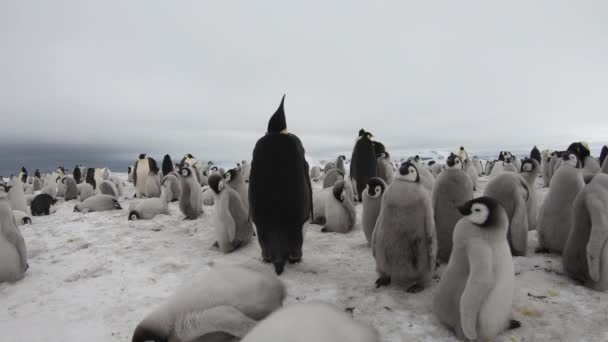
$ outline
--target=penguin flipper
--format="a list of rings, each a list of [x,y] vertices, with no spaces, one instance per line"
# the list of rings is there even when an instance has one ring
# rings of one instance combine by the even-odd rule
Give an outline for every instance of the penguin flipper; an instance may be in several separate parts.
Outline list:
[[[600,275],[601,257],[603,248],[607,248],[606,243],[608,239],[608,229],[605,228],[608,226],[608,213],[606,213],[604,206],[606,202],[597,196],[590,196],[585,199],[588,207],[588,211],[591,216],[591,230],[586,250],[586,254],[589,274],[592,280],[596,282],[600,280]]]
[[[489,246],[485,242],[477,240],[473,240],[467,244],[467,254],[470,267],[470,271],[465,288],[460,299],[460,314],[462,331],[469,340],[477,340],[477,323],[480,309],[482,304],[492,287],[492,266],[491,262],[492,256],[492,252]]]
[[[202,311],[198,311],[190,312],[180,316],[175,322],[175,335],[182,341],[192,341],[207,334],[215,332],[224,332],[240,339],[244,337],[258,322],[248,317],[234,307],[225,305],[215,307]]]

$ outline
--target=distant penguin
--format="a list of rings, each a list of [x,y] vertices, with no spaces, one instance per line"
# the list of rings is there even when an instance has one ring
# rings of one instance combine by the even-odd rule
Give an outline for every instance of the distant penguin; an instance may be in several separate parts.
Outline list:
[[[75,166],[73,170],[73,178],[77,184],[81,183],[81,180],[82,176],[80,168],[77,166]]]
[[[132,166],[128,166],[127,173],[128,174],[127,181],[129,182],[133,182],[134,175],[133,174],[133,168]]]
[[[32,187],[33,191],[40,191],[42,188],[42,182],[41,178],[37,177],[34,177],[33,182],[33,183]]]
[[[156,198],[160,197],[161,193],[160,175],[151,173],[150,174],[147,178],[145,186],[145,196],[149,198]]]
[[[549,187],[550,181],[549,172],[549,168],[551,157],[551,151],[549,150],[544,150],[541,154],[541,160],[540,169],[544,187]]]
[[[571,277],[582,282],[587,287],[600,291],[608,291],[608,199],[608,174],[599,174],[577,194],[573,207],[573,225],[564,247],[562,261],[565,273]]]
[[[67,176],[62,178],[62,182],[65,186],[65,190],[64,197],[65,201],[68,201],[73,200],[78,198],[79,194],[76,181],[71,177]]]
[[[185,219],[193,220],[198,218],[203,212],[202,205],[203,207],[203,202],[202,193],[200,185],[197,181],[192,167],[185,166],[180,169],[180,194],[179,207],[181,212],[185,215]]]
[[[420,182],[420,176],[414,162],[406,162],[401,165],[397,176],[383,195],[381,210],[372,237],[372,250],[376,263],[376,270],[380,276],[376,282],[376,287],[385,286],[395,281],[406,286],[407,292],[415,293],[420,291],[430,284],[435,271],[437,247],[437,241],[430,193],[423,186]]]
[[[483,173],[482,171],[483,171],[482,163],[481,162],[477,156],[474,156],[472,160],[473,162],[474,167],[476,168],[478,177],[481,177]]]
[[[513,165],[516,169],[516,172],[520,172],[521,168],[522,161],[521,163],[521,161],[518,157],[514,156],[511,159],[511,161]]]
[[[195,280],[181,287],[159,307],[149,314],[136,326],[131,342],[162,341],[212,341],[216,342],[240,340],[261,320],[265,318],[271,313],[281,307],[285,294],[285,287],[276,276],[259,272],[242,267],[231,267],[222,269],[214,268],[206,271]]]
[[[454,229],[454,245],[448,265],[441,277],[433,298],[433,311],[440,322],[454,331],[458,338],[469,341],[492,341],[505,330],[519,327],[520,323],[510,319],[514,292],[514,264],[506,237],[508,229],[508,218],[506,212],[497,201],[489,197],[480,197],[465,203],[460,209],[463,216]]]
[[[152,158],[146,156],[146,154],[140,154],[138,159],[135,164],[135,167],[133,173],[133,180],[136,190],[136,197],[141,197],[145,196],[147,190],[146,185],[148,178],[156,176],[159,170],[155,160]]]
[[[331,195],[326,200],[325,214],[326,220],[325,227],[320,231],[325,232],[347,233],[352,230],[356,222],[356,210],[351,198],[352,191],[345,187],[345,181],[341,180],[334,184]]]
[[[250,172],[250,165],[246,160],[242,160],[241,165],[241,171],[243,179],[247,184],[249,182]]]
[[[538,175],[540,166],[537,160],[532,158],[528,158],[523,161],[520,174],[525,179],[528,186],[529,194],[527,204],[527,210],[528,224],[529,230],[535,230],[537,226],[538,221],[539,209],[538,196],[536,186],[536,180],[538,179]]]
[[[534,159],[540,164],[542,160],[541,153],[537,146],[534,146],[530,153],[530,158],[533,159]]]
[[[13,210],[19,210],[27,213],[27,203],[25,199],[25,195],[24,191],[23,184],[20,180],[14,177],[9,181],[8,199]]]
[[[172,172],[166,175],[165,174],[163,181],[163,185],[166,189],[167,195],[167,200],[170,202],[174,202],[179,200],[180,196],[179,176],[176,172]]]
[[[372,177],[368,182],[365,191],[363,192],[362,211],[362,228],[368,244],[371,248],[373,230],[374,230],[381,209],[382,197],[388,186],[382,178],[378,177]]]
[[[564,161],[562,165],[552,177],[549,190],[540,209],[538,225],[537,229],[539,246],[538,252],[548,252],[561,254],[571,229],[573,220],[573,204],[575,199],[578,194],[584,187],[584,182],[578,157],[575,153],[567,152],[562,157]]]
[[[361,129],[357,140],[353,149],[350,166],[350,176],[354,181],[354,185],[357,192],[357,200],[361,201],[362,197],[362,193],[369,179],[378,176],[378,168],[377,157],[374,146],[372,134]],[[363,130],[363,135],[360,134]]]
[[[310,170],[310,179],[316,182],[322,177],[321,169],[319,166],[313,166]]]
[[[118,193],[118,192],[114,183],[108,180],[103,180],[99,185],[99,193],[109,195],[117,199],[119,198]]]
[[[57,200],[50,195],[46,194],[38,194],[32,201],[30,210],[33,216],[40,216],[49,215],[57,210],[56,209]]]
[[[0,283],[5,282],[14,282],[22,279],[28,267],[27,260],[27,255],[25,242],[21,233],[15,224],[13,213],[6,196],[4,187],[0,191]]]
[[[432,195],[434,217],[438,244],[437,255],[438,260],[442,262],[448,262],[452,251],[452,238],[455,224],[463,217],[458,208],[458,207],[471,200],[474,194],[473,185],[471,178],[463,169],[463,163],[457,155],[451,153],[447,160],[447,169],[438,176],[435,183]]]
[[[328,173],[327,171],[323,180],[323,189],[333,187],[334,184],[339,181],[344,179],[344,175],[341,171],[336,168],[331,169]]]
[[[468,155],[464,147],[462,145],[459,149],[457,156],[461,159],[462,163],[465,163],[468,159]]]
[[[336,169],[340,170],[342,172],[345,176],[346,172],[345,165],[344,165],[346,158],[344,155],[340,155],[336,160],[335,165],[336,165]]]
[[[122,208],[117,199],[110,195],[102,194],[97,194],[90,197],[75,206],[74,211],[83,213],[103,211],[116,210],[121,210]]]
[[[215,197],[214,202],[216,217],[215,232],[217,247],[224,253],[229,253],[240,247],[247,245],[250,241],[253,233],[253,227],[248,215],[248,211],[244,205],[240,196],[236,190],[226,185],[224,179],[219,175],[216,174],[209,177],[209,186],[213,192]],[[226,173],[227,179],[231,173]]]
[[[244,181],[242,177],[240,169],[231,169],[226,172],[224,176],[225,180],[225,184],[236,191],[244,207],[248,216],[249,211],[249,207],[248,186]]]
[[[86,177],[85,179],[86,183],[90,184],[93,188],[95,191],[97,188],[97,183],[95,179],[95,169],[92,168],[88,168],[86,172]]]
[[[605,173],[608,173],[608,172],[605,171],[606,167],[607,164],[605,162],[606,158],[608,155],[608,145],[604,145],[602,148],[599,159],[599,162],[602,167],[602,171]]]
[[[473,190],[477,192],[478,184],[478,171],[474,164],[474,162],[470,159],[468,159],[464,161],[464,171],[467,173],[471,180],[473,185]]]
[[[373,327],[353,320],[349,315],[329,304],[318,302],[292,304],[279,310],[256,326],[241,342],[268,342],[273,341],[280,342],[336,342],[340,341],[357,342],[381,342],[380,337]]]
[[[166,154],[163,159],[162,166],[162,173],[163,177],[174,171],[174,165],[172,160],[169,154]]]
[[[115,186],[117,191],[117,195],[121,197],[124,193],[124,182],[121,177],[120,177],[116,175],[111,175],[108,180],[112,182]]]
[[[557,151],[553,151],[551,154],[551,158],[549,162],[549,170],[548,175],[549,183],[554,174],[558,167],[563,161],[562,156],[562,152]]]
[[[101,178],[104,180],[108,180],[110,176],[110,173],[108,169],[107,168],[103,168],[101,172]]]
[[[284,110],[284,96],[280,106],[270,119],[266,135],[260,138],[257,142],[253,152],[250,175],[249,195],[250,215],[257,229],[259,242],[262,250],[262,257],[267,262],[273,262],[276,274],[281,274],[287,261],[294,263],[300,262],[302,257],[303,231],[303,225],[310,218],[312,211],[312,191],[309,175],[309,166],[305,158],[305,150],[299,138],[295,135],[288,133]]]
[[[19,181],[22,183],[27,183],[28,173],[25,167],[22,167],[20,172],[18,176]]]
[[[517,173],[519,172],[517,167],[513,162],[513,160],[509,157],[508,157],[503,161],[502,170],[504,172],[512,172]]]
[[[153,218],[157,215],[169,215],[168,202],[169,201],[167,192],[164,186],[161,190],[161,196],[157,198],[151,198],[137,199],[130,203],[129,208],[129,214],[128,219],[129,221],[140,220],[148,220]]]
[[[17,210],[13,210],[13,214],[15,225],[18,226],[29,224],[33,224],[31,219],[28,215],[27,213]]]
[[[83,201],[90,197],[95,195],[95,191],[92,186],[91,184],[84,182],[86,183],[81,183],[77,185],[78,192],[79,196],[79,200],[82,202]]]
[[[509,219],[509,226],[507,234],[507,239],[511,248],[511,253],[515,256],[525,256],[527,252],[527,246],[529,226],[527,214],[528,210],[529,190],[528,185],[524,179],[516,172],[503,172],[489,181],[484,192],[484,196],[490,197],[498,201],[505,210]]]
[[[387,185],[391,183],[395,175],[395,171],[390,156],[388,152],[382,152],[377,159],[378,167],[378,177],[384,180]]]
[[[590,157],[590,150],[588,146],[585,142],[573,142],[567,149],[566,151],[573,153],[576,155],[581,165],[581,169],[585,167],[585,163],[586,157]]]
[[[441,165],[437,163],[433,163],[431,166],[431,174],[436,178],[437,178],[439,174],[445,170],[445,165]]]

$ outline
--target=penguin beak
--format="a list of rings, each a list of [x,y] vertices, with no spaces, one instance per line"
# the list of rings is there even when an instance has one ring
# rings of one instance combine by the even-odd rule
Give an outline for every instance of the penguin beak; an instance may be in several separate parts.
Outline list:
[[[472,213],[470,207],[469,207],[465,205],[462,205],[457,207],[458,210],[463,216],[467,216],[471,214]]]

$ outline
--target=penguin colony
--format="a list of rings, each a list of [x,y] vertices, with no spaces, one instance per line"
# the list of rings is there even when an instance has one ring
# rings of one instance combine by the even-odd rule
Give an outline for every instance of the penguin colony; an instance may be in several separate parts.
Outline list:
[[[71,174],[63,166],[47,174],[37,170],[32,177],[24,166],[18,175],[0,183],[0,282],[17,282],[28,275],[26,244],[18,226],[35,225],[40,215],[53,215],[57,204],[72,202],[75,215],[114,210],[123,212],[129,221],[148,220],[158,215],[170,215],[169,203],[176,201],[183,219],[196,220],[202,215],[213,215],[216,241],[209,242],[221,253],[237,253],[257,236],[263,261],[271,264],[276,275],[241,267],[215,267],[178,291],[134,327],[132,341],[312,341],[381,341],[374,327],[354,320],[341,310],[325,303],[307,302],[282,306],[287,291],[279,278],[287,264],[303,262],[304,226],[308,221],[322,225],[325,233],[357,234],[360,226],[377,274],[369,286],[394,286],[414,295],[432,286],[434,277],[439,278],[430,303],[436,318],[460,340],[492,340],[506,330],[518,328],[521,323],[512,319],[515,280],[513,257],[528,255],[528,230],[538,230],[539,252],[562,255],[564,274],[596,291],[608,291],[608,147],[604,146],[597,160],[584,142],[574,142],[564,151],[542,150],[535,146],[524,159],[502,150],[496,159],[485,163],[461,147],[447,158],[445,165],[415,156],[399,162],[392,160],[387,148],[365,129],[360,130],[350,158],[342,154],[333,161],[309,167],[303,144],[297,136],[287,130],[284,99],[271,117],[266,132],[256,143],[250,164],[244,160],[229,170],[186,154],[176,165],[168,154],[164,156],[160,170],[154,159],[143,153],[127,170],[127,181],[134,184],[136,200],[123,197],[124,181],[105,168],[85,168],[77,164]],[[480,176],[490,176],[482,197],[473,198]],[[538,202],[537,187],[550,188],[543,202]],[[215,207],[210,214],[202,210],[205,202]],[[363,205],[359,223],[355,207]],[[314,192],[311,183],[319,183]],[[439,276],[436,267],[444,269]]]

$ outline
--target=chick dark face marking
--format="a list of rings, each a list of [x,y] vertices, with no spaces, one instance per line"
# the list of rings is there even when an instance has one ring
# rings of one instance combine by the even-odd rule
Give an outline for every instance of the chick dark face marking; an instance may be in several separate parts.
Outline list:
[[[224,187],[224,181],[222,177],[218,174],[214,174],[209,177],[208,182],[210,188],[217,194],[221,193]]]
[[[474,224],[481,227],[486,227],[493,226],[497,223],[498,217],[498,211],[500,204],[494,199],[490,197],[484,196],[469,201],[457,208],[461,214]]]
[[[367,187],[367,191],[370,198],[377,198],[381,196],[384,192],[385,188],[385,184],[381,179],[377,177],[372,177],[368,182]]]
[[[400,176],[407,181],[419,183],[417,182],[420,182],[420,178],[418,172],[418,170],[414,163],[413,163],[409,161],[401,164],[399,171]]]

